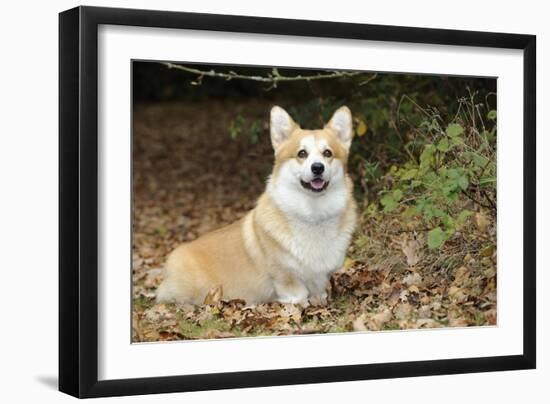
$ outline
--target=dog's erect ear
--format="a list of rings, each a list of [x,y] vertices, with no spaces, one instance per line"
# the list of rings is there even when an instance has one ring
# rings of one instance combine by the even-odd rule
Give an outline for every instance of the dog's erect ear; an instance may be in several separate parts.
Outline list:
[[[271,139],[272,145],[275,151],[288,138],[294,129],[298,126],[284,109],[278,106],[274,106],[271,110],[270,117],[270,129]]]
[[[353,135],[353,130],[352,117],[350,109],[346,106],[343,106],[336,110],[328,123],[325,127],[333,130],[336,134],[341,143],[348,149],[350,147]]]

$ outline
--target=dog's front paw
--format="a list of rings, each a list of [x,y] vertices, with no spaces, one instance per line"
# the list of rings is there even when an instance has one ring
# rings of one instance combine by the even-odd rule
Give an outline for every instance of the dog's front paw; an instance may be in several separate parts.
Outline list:
[[[311,305],[316,306],[323,306],[327,305],[328,301],[328,296],[326,292],[316,295],[310,297],[309,302]]]
[[[303,307],[307,307],[311,304],[310,303],[307,298],[296,296],[292,297],[288,297],[280,298],[277,300],[279,303],[286,304],[292,304],[299,305]]]

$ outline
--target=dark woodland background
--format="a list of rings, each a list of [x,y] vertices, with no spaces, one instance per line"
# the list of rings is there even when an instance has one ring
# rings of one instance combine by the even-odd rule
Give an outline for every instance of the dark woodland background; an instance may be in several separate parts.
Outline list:
[[[417,328],[496,325],[496,79],[364,72],[345,73],[319,70],[180,64],[185,70],[155,62],[133,62],[133,341],[142,341]],[[269,111],[272,105],[282,105],[303,128],[321,128],[340,105],[348,105],[354,114],[355,135],[350,155],[350,170],[360,211],[359,224],[344,267],[333,276],[329,306],[302,308],[274,303],[250,307],[241,301],[225,301],[222,296],[209,295],[202,306],[155,304],[154,298],[166,256],[176,245],[236,220],[254,206],[274,162],[269,137]],[[211,77],[211,72],[220,73],[227,77]]]

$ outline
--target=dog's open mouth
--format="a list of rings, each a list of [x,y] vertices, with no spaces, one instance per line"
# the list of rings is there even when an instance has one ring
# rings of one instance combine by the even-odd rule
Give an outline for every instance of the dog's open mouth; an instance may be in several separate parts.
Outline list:
[[[314,179],[308,182],[302,181],[301,179],[301,185],[305,188],[314,192],[320,192],[324,191],[327,187],[329,183],[330,182],[326,181],[321,178],[314,178]]]

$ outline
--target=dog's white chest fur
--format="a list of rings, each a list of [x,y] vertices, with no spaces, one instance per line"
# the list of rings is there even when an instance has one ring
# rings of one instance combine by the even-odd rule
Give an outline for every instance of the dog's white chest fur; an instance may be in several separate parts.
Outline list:
[[[290,254],[288,265],[298,276],[304,280],[324,274],[328,274],[338,269],[344,261],[350,237],[348,232],[342,232],[341,218],[337,217],[316,223],[295,221],[291,223],[292,237],[287,241]]]
[[[287,253],[282,258],[282,264],[288,269],[293,271],[298,277],[305,281],[323,274],[327,275],[336,270],[343,264],[353,229],[353,222],[345,223],[343,219],[348,205],[348,195],[343,181],[333,184],[332,189],[327,189],[327,194],[320,197],[315,195],[309,196],[300,190],[290,189],[280,184],[269,188],[269,192],[274,201],[286,216],[291,230],[290,235],[276,237],[286,247]]]

